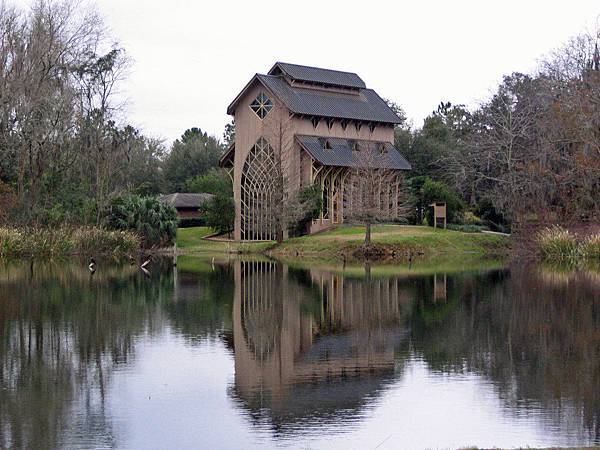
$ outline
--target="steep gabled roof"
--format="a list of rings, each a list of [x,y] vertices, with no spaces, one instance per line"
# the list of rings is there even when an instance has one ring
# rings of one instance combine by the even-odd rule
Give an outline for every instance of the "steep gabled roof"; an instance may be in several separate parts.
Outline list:
[[[402,123],[401,119],[392,111],[387,104],[374,90],[365,88],[352,93],[328,92],[329,91],[292,86],[280,76],[256,74],[228,107],[227,114],[233,114],[237,104],[247,90],[258,80],[269,92],[280,100],[291,112],[298,114],[340,119],[368,121],[393,124]]]
[[[312,83],[343,87],[366,89],[364,81],[355,73],[320,68],[280,62],[277,62],[268,73],[270,75],[277,75],[282,73],[295,80]]]
[[[258,79],[281,100],[290,111],[297,114],[310,115],[342,119],[369,121],[389,123],[393,124],[401,122],[400,118],[392,111],[384,100],[372,89],[362,89],[357,93],[346,93],[329,92],[321,90],[315,90],[290,86],[282,77],[267,75],[257,75]]]
[[[373,163],[374,167],[387,169],[402,170],[411,170],[411,165],[391,143],[328,137],[301,135],[296,135],[297,140],[303,149],[307,151],[310,155],[322,165],[327,166],[350,167],[358,167],[360,163],[360,151],[373,151]],[[358,144],[358,152],[355,144]]]

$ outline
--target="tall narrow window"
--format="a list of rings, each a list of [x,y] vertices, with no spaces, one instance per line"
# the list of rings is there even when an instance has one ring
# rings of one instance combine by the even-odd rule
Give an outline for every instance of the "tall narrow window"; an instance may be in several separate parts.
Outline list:
[[[253,101],[250,106],[253,111],[257,114],[259,118],[264,119],[271,109],[272,109],[273,105],[270,99],[265,94],[261,92]]]
[[[269,240],[274,239],[276,234],[273,210],[276,202],[275,193],[276,168],[274,151],[262,136],[251,149],[247,157],[243,167],[241,183],[241,228],[243,240]]]

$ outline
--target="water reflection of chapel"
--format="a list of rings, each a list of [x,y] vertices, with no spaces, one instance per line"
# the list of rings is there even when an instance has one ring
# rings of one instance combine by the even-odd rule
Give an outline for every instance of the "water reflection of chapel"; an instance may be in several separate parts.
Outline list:
[[[266,394],[273,414],[306,410],[308,398],[312,398],[310,410],[320,411],[335,406],[333,410],[362,404],[369,395],[380,389],[383,383],[393,375],[395,367],[395,350],[407,333],[403,324],[412,306],[411,298],[402,291],[400,281],[396,278],[374,279],[368,282],[325,271],[296,271],[275,262],[240,262],[235,265],[235,290],[233,312],[233,330],[235,354],[235,395],[250,406],[263,403]],[[328,396],[319,395],[320,390],[326,388]],[[340,397],[334,399],[337,388]]]

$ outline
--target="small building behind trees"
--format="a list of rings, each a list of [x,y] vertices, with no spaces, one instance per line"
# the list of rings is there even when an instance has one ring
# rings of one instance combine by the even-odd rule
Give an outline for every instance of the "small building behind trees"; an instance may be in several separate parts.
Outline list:
[[[383,220],[395,220],[400,214],[402,175],[412,167],[394,146],[394,127],[402,121],[383,99],[354,73],[277,62],[266,75],[256,74],[230,104],[227,111],[235,120],[235,141],[221,158],[220,165],[226,169],[232,178],[236,213],[234,231],[235,240],[274,240],[285,223],[281,216],[287,214],[286,205],[293,205],[293,200],[300,190],[316,184],[322,194],[322,209],[319,217],[310,224],[310,232],[315,232],[355,217],[376,215]]]
[[[161,202],[169,204],[177,210],[177,215],[179,219],[198,219],[202,217],[201,208],[214,197],[212,194],[206,193],[175,193],[171,194],[163,195],[158,198]]]

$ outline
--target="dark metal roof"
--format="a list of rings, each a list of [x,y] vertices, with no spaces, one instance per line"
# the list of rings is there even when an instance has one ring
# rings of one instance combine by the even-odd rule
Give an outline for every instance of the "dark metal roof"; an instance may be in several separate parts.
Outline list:
[[[293,79],[306,82],[353,88],[366,88],[364,81],[355,73],[306,66],[281,62],[277,62],[269,72],[269,75],[276,75],[281,72]]]
[[[378,168],[401,170],[411,170],[411,165],[391,143],[348,139],[318,136],[296,135],[296,138],[301,146],[316,160],[321,164],[327,166],[350,167],[358,167],[361,163],[361,152],[372,151],[374,166]],[[356,142],[358,144],[360,151],[354,150]],[[326,148],[326,142],[332,148]]]
[[[197,208],[201,207],[204,203],[210,200],[213,196],[213,194],[205,193],[175,193],[171,194],[165,195],[159,197],[158,200],[164,203],[167,203],[175,207],[176,209],[181,208]]]
[[[369,121],[394,124],[401,123],[401,119],[396,115],[382,98],[373,89],[361,89],[356,93],[342,93],[291,86],[281,77],[269,75],[263,75],[257,74],[257,78],[282,101],[291,112],[298,114],[354,120]]]

